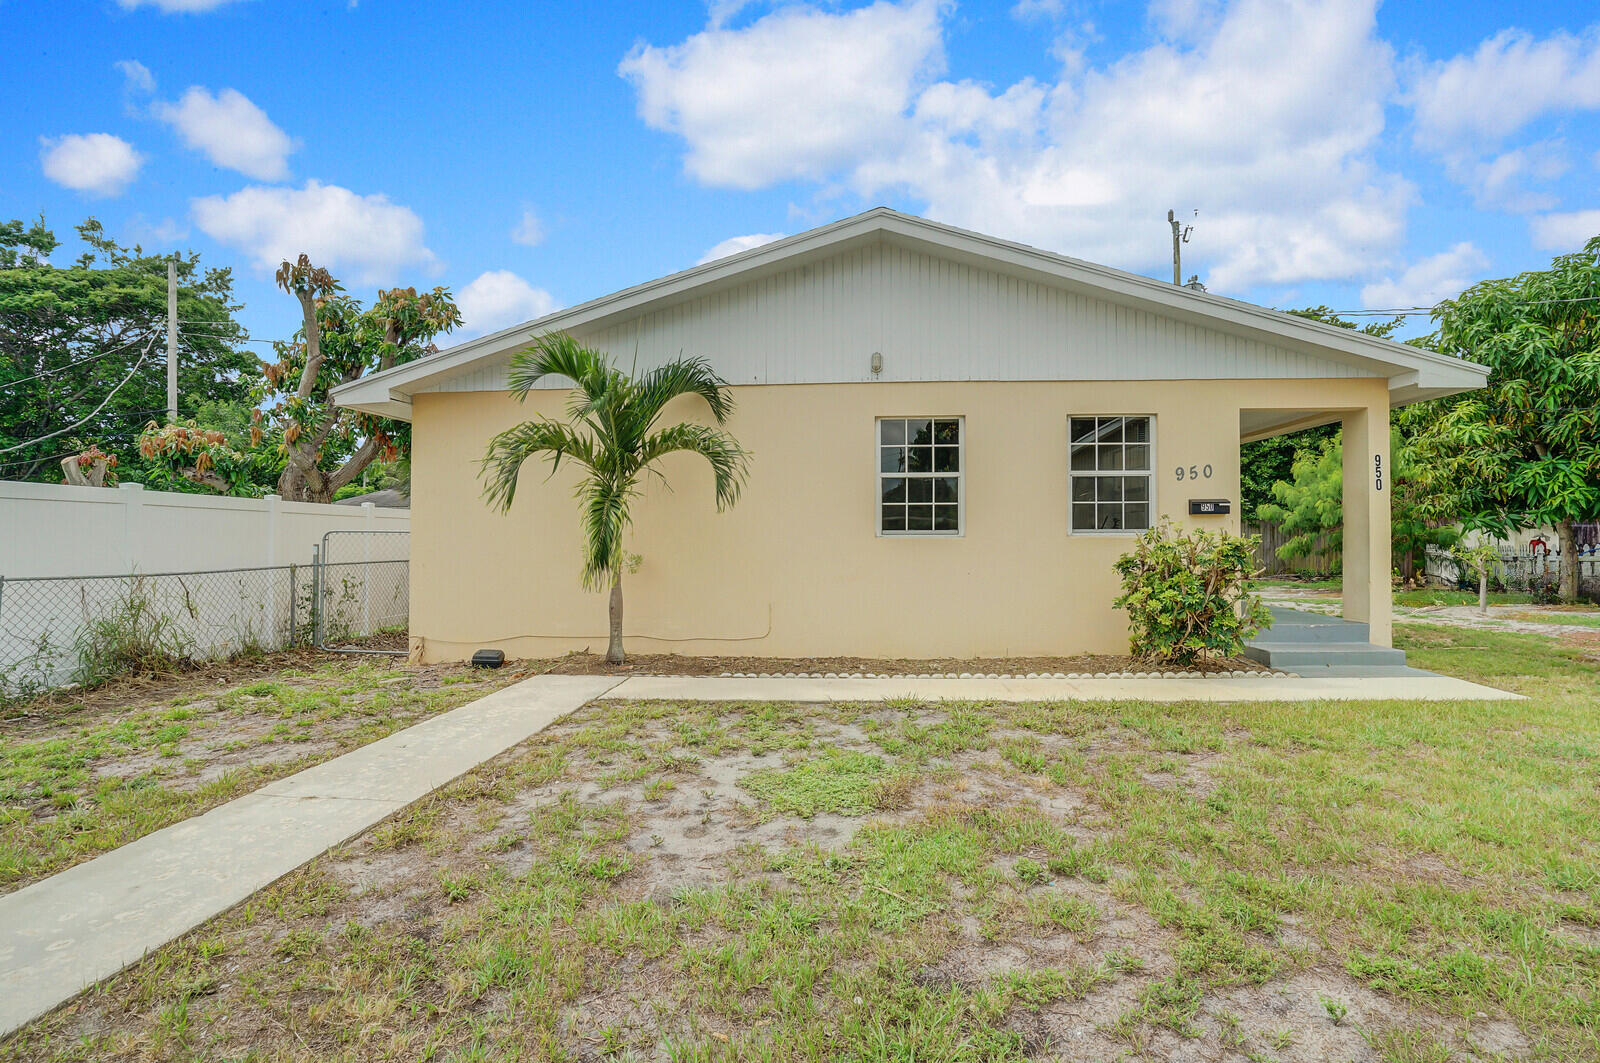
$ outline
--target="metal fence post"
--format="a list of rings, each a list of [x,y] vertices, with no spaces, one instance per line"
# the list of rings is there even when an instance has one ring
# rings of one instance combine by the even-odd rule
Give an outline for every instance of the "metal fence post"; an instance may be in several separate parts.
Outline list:
[[[289,566],[289,648],[294,649],[297,645],[297,565],[292,562]]]
[[[322,589],[321,585],[322,571],[320,544],[314,544],[312,563],[313,568],[311,614],[310,619],[312,630],[312,645],[319,650],[322,646]]]

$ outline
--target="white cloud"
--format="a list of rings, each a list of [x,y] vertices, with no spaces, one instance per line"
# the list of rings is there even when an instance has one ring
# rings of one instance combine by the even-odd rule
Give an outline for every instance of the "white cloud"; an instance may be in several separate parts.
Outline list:
[[[543,242],[546,235],[544,225],[536,212],[531,209],[524,209],[518,221],[512,230],[511,235],[513,242],[527,246],[537,246]]]
[[[348,189],[311,180],[302,188],[251,186],[227,196],[209,196],[190,201],[196,226],[219,242],[243,250],[261,270],[274,270],[280,262],[306,252],[316,264],[330,268],[334,273],[353,272],[348,279],[364,283],[384,283],[407,267],[436,268],[437,258],[425,244],[423,221],[409,208],[393,203],[383,194],[360,195]]]
[[[1530,227],[1534,245],[1540,249],[1569,253],[1581,250],[1587,242],[1600,234],[1600,208],[1576,211],[1544,214],[1530,219]]]
[[[221,7],[235,0],[118,0],[119,5],[125,9],[132,10],[144,7],[152,7],[164,14],[185,13],[204,13]]]
[[[128,142],[108,133],[70,134],[57,138],[41,138],[41,164],[45,176],[55,183],[90,195],[112,197],[119,195],[137,175],[144,159]]]
[[[1600,26],[1578,37],[1562,31],[1540,40],[1521,30],[1507,29],[1482,42],[1474,52],[1431,63],[1412,63],[1404,99],[1413,107],[1415,144],[1441,158],[1447,174],[1471,193],[1479,209],[1497,209],[1523,213],[1550,208],[1556,201],[1550,194],[1536,190],[1536,184],[1557,178],[1569,168],[1561,142],[1544,140],[1501,151],[1502,143],[1545,115],[1600,109]]]
[[[188,146],[204,153],[214,163],[259,180],[282,180],[288,176],[288,156],[295,148],[294,142],[254,103],[236,90],[227,87],[215,96],[202,87],[192,85],[176,103],[159,102],[154,108],[155,116],[172,126]]]
[[[1056,82],[1024,80],[1003,88],[933,79],[943,66],[943,6],[928,0],[880,0],[869,7],[844,12],[803,4],[780,9],[736,30],[708,29],[670,47],[637,47],[620,69],[635,87],[643,120],[684,138],[688,174],[709,185],[752,189],[799,178],[871,198],[890,191],[923,201],[929,217],[1130,268],[1158,269],[1170,254],[1164,216],[1169,207],[1200,212],[1189,256],[1214,290],[1370,276],[1392,256],[1403,234],[1413,187],[1374,160],[1395,83],[1393,50],[1377,37],[1373,0],[1170,2],[1151,13],[1163,37],[1107,65],[1083,69],[1069,63]]]
[[[1472,193],[1476,204],[1481,209],[1498,209],[1522,213],[1550,208],[1555,202],[1554,197],[1547,193],[1534,191],[1529,187],[1533,182],[1554,180],[1564,174],[1570,167],[1562,143],[1555,141],[1539,141],[1500,153],[1488,159],[1451,158],[1446,161],[1447,172]]]
[[[707,5],[708,13],[708,24],[714,28],[719,28],[735,17],[743,10],[751,4],[752,0],[709,0]]]
[[[137,60],[121,60],[114,64],[115,68],[124,75],[125,87],[130,91],[149,93],[155,90],[156,84],[154,76],[146,66]]]
[[[457,303],[463,318],[462,333],[468,337],[495,331],[544,316],[560,307],[549,291],[534,287],[521,277],[508,270],[495,270],[482,273],[458,292]]]
[[[635,46],[618,68],[637,90],[640,115],[650,127],[682,135],[689,149],[686,165],[692,175],[710,184],[750,189],[787,179],[820,179],[866,153],[905,139],[904,114],[918,85],[944,66],[940,18],[945,0],[879,0],[869,6],[836,14],[805,5],[786,6],[738,30],[711,27],[672,47]]]
[[[1592,28],[1580,38],[1561,31],[1539,41],[1523,30],[1507,29],[1482,42],[1474,53],[1424,65],[1414,71],[1408,96],[1414,110],[1418,143],[1446,153],[1472,145],[1491,146],[1546,113],[1600,108],[1600,28]]]
[[[1490,264],[1487,256],[1471,242],[1460,242],[1444,252],[1419,260],[1403,271],[1398,278],[1387,277],[1362,287],[1363,306],[1370,308],[1430,307],[1447,298],[1452,298],[1482,278],[1482,271]]]
[[[169,216],[153,222],[140,213],[126,223],[125,242],[131,240],[141,245],[159,250],[171,247],[187,239],[190,229]]]
[[[787,234],[781,233],[756,233],[731,237],[720,242],[711,248],[697,260],[696,266],[746,251],[783,238]]]
[[[1013,17],[1023,21],[1038,20],[1051,20],[1059,18],[1065,13],[1064,0],[1017,0],[1009,11]]]

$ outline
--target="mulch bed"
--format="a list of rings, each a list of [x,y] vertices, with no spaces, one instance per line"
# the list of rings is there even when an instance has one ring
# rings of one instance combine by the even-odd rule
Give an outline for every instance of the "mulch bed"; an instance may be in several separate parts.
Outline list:
[[[622,666],[607,665],[602,654],[574,653],[545,662],[526,662],[518,667],[534,666],[534,670],[555,674],[612,675],[679,675],[718,676],[724,673],[767,674],[789,673],[907,675],[966,673],[977,675],[1082,674],[1134,672],[1195,671],[1209,674],[1239,671],[1272,671],[1261,663],[1237,657],[1207,661],[1185,668],[1167,668],[1154,662],[1124,655],[1082,655],[1063,657],[884,659],[853,657],[797,658],[693,656],[670,654],[631,654]]]

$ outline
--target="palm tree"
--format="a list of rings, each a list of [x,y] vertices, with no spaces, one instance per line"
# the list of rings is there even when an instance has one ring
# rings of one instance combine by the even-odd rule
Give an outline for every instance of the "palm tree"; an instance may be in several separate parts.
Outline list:
[[[635,378],[613,367],[607,355],[583,346],[565,333],[546,333],[511,358],[509,386],[520,402],[546,376],[565,376],[577,383],[568,404],[570,424],[540,416],[494,436],[483,459],[480,477],[486,480],[485,498],[504,512],[512,506],[522,465],[535,454],[549,457],[552,476],[565,458],[580,464],[587,472],[577,489],[586,544],[582,577],[584,588],[597,591],[610,583],[608,664],[623,663],[621,578],[625,557],[622,538],[632,522],[629,505],[637,497],[639,480],[646,472],[666,480],[653,464],[668,452],[687,451],[704,455],[714,471],[716,505],[720,512],[735,503],[746,475],[747,454],[732,436],[718,427],[687,423],[656,429],[657,421],[672,398],[696,394],[706,402],[718,426],[724,425],[735,405],[725,383],[702,358],[679,358]]]

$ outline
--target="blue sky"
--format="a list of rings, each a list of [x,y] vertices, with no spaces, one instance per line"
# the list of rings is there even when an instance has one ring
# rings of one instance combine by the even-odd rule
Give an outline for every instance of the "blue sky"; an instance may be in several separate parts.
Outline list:
[[[233,266],[245,322],[255,337],[285,337],[297,323],[295,304],[271,286],[270,268],[281,256],[307,249],[364,299],[391,283],[452,287],[468,315],[466,334],[497,328],[691,265],[710,252],[808,228],[880,204],[1155,276],[1170,275],[1166,209],[1177,208],[1194,226],[1184,265],[1220,293],[1280,307],[1324,302],[1339,308],[1427,305],[1475,280],[1537,267],[1600,232],[1600,17],[1589,3],[1454,3],[1409,3],[1158,0],[1147,5],[1065,0],[626,4],[389,3],[382,0],[0,0],[8,44],[0,119],[0,217],[44,217],[64,236],[87,214],[146,249],[195,248],[207,264]]]

